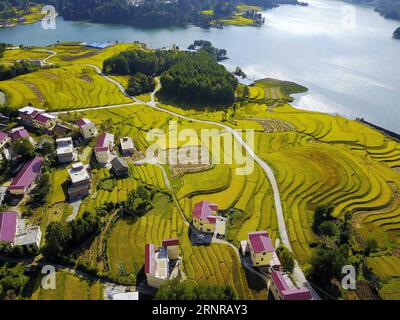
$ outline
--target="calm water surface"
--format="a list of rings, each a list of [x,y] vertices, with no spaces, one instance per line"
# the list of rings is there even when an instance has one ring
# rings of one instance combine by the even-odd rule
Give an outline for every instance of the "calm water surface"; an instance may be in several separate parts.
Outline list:
[[[309,0],[309,7],[291,6],[284,6],[264,12],[268,22],[260,28],[248,27],[230,27],[206,30],[195,27],[158,29],[149,30],[122,25],[111,25],[64,21],[61,17],[57,19],[57,30],[44,31],[41,27],[41,23],[0,30],[0,42],[30,45],[46,45],[61,41],[98,41],[107,40],[132,41],[139,40],[154,48],[176,44],[185,49],[195,39],[206,39],[212,41],[215,46],[227,49],[230,58],[225,64],[229,69],[239,65],[253,79],[268,77],[294,81],[304,85],[310,89],[309,93],[298,96],[294,105],[300,108],[340,114],[350,117],[361,117],[400,134],[400,41],[391,38],[391,34],[400,22],[385,19],[368,7],[355,6],[355,27],[345,27],[342,22],[345,15],[347,3],[331,0]]]

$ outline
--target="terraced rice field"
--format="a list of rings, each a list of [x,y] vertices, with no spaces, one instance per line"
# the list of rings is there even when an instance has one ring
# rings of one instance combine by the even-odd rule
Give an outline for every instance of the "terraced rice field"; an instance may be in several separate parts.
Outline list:
[[[43,107],[50,111],[83,108],[87,108],[108,105],[128,103],[132,102],[118,90],[116,86],[97,74],[93,68],[82,66],[66,66],[66,67],[46,69],[33,73],[17,77],[11,80],[0,82],[0,90],[4,92],[11,107],[17,108],[29,104],[29,103],[38,107]]]
[[[334,215],[342,218],[347,211],[353,215],[353,223],[357,231],[353,241],[356,247],[362,248],[368,238],[376,238],[382,251],[386,249],[386,240],[396,245],[400,244],[400,205],[399,200],[400,174],[393,169],[400,159],[399,144],[377,132],[359,123],[336,116],[300,111],[288,106],[275,108],[273,112],[266,112],[262,108],[258,111],[253,108],[251,116],[257,119],[261,117],[285,121],[293,127],[296,131],[284,132],[256,132],[257,153],[273,167],[279,184],[282,202],[290,237],[296,256],[302,264],[306,264],[312,250],[308,246],[315,238],[311,230],[314,209],[317,205],[329,203],[335,206]],[[245,106],[237,112],[237,117],[247,115]]]
[[[103,286],[97,282],[91,283],[85,280],[81,279],[74,275],[63,271],[58,271],[56,274],[56,290],[44,290],[40,285],[41,281],[41,277],[39,277],[36,284],[36,288],[33,293],[31,299],[34,300],[104,300]]]
[[[127,272],[131,272],[135,266],[139,271],[144,265],[144,247],[146,243],[154,243],[159,246],[164,238],[176,237],[180,239],[180,253],[183,258],[184,273],[187,278],[197,281],[205,281],[209,283],[230,284],[238,293],[241,298],[250,299],[261,299],[266,297],[266,289],[256,285],[254,280],[250,275],[248,280],[233,249],[225,246],[216,244],[206,247],[196,247],[191,245],[188,236],[188,227],[184,225],[181,217],[177,210],[166,196],[161,196],[156,200],[154,209],[141,218],[133,219],[119,220],[115,226],[109,238],[107,250],[107,254],[112,274],[117,274],[122,264]]]

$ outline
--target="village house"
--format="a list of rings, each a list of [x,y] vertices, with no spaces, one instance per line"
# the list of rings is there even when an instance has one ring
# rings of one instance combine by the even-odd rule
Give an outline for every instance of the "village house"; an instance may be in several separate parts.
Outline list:
[[[90,194],[91,180],[91,171],[89,165],[85,165],[80,162],[72,165],[72,168],[68,169],[70,180],[70,185],[68,188],[68,194],[71,201],[74,201],[82,198]]]
[[[290,278],[286,275],[285,275],[278,271],[271,272],[271,280],[269,288],[272,294],[276,300],[311,300],[312,298],[311,294],[309,289],[305,287],[299,288],[295,287]]]
[[[9,244],[13,245],[14,240],[16,232],[17,224],[17,213],[12,211],[7,211],[9,212],[4,212],[0,213],[0,244]]]
[[[59,123],[58,122],[52,130],[53,135],[56,137],[61,137],[71,133],[72,131],[72,129],[67,126],[63,125]]]
[[[132,155],[135,150],[136,152],[133,141],[130,137],[124,137],[120,139],[120,146],[121,152],[123,156],[128,156]]]
[[[0,131],[0,150],[2,150],[10,141],[11,140],[9,136],[5,133]]]
[[[56,150],[58,161],[61,163],[67,163],[71,162],[76,161],[78,156],[76,150],[74,149],[73,142],[71,137],[67,137],[69,138],[61,138],[56,140],[57,147]]]
[[[57,117],[45,112],[45,110],[40,109],[30,106],[26,106],[26,107],[19,109],[18,112],[21,119],[22,123],[28,126],[36,128],[43,130],[52,130],[57,123],[58,118]]]
[[[179,275],[180,260],[178,248],[179,244],[179,239],[167,239],[162,241],[162,247],[157,247],[153,244],[146,244],[145,249],[145,271],[147,280],[147,284],[152,287],[159,288],[160,286],[165,280],[173,278]]]
[[[100,164],[107,164],[110,160],[110,158],[111,152],[114,147],[114,135],[109,133],[103,133],[98,137],[94,150],[97,162]]]
[[[259,231],[257,232],[252,232],[248,234],[248,241],[250,256],[253,266],[261,267],[262,266],[270,266],[274,258],[275,249],[272,244],[272,241],[269,236],[267,231]]]
[[[16,177],[11,182],[10,186],[8,186],[7,191],[12,194],[22,196],[26,194],[30,189],[34,183],[36,179],[40,173],[44,159],[44,158],[37,156],[31,160],[26,163],[18,173]]]
[[[23,127],[17,127],[10,130],[11,137],[11,140],[14,142],[20,139],[28,139],[30,143],[34,146],[36,145],[36,141],[32,138],[27,130]]]
[[[90,139],[96,137],[98,134],[96,126],[93,122],[85,118],[80,118],[82,119],[78,120],[77,125],[79,128],[80,132],[84,139]]]
[[[118,157],[115,157],[111,162],[112,167],[112,171],[116,177],[125,177],[129,175],[129,166],[126,161],[122,158]]]
[[[194,205],[193,214],[192,213],[193,218],[193,224],[196,229],[202,232],[219,234],[220,235],[225,235],[226,223],[226,218],[222,217],[215,214],[218,209],[218,205],[209,203],[208,201],[202,201]]]
[[[20,230],[18,228],[18,216],[17,212],[11,211],[0,213],[0,243],[7,244],[14,246],[24,247],[28,249],[39,249],[42,235],[41,231],[39,226],[30,227],[26,228],[25,227]]]

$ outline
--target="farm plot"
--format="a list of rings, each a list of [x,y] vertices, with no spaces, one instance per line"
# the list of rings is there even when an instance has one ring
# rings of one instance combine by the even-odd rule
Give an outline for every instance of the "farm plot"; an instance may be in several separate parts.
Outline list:
[[[56,287],[53,291],[53,289],[44,290],[40,285],[41,281],[41,277],[39,277],[35,286],[36,287],[31,297],[32,300],[104,300],[103,286],[97,282],[89,282],[86,280],[81,279],[74,275],[63,271],[57,271],[56,276]]]
[[[0,84],[0,90],[5,92],[10,106],[17,108],[29,104],[39,107],[44,107],[48,110],[64,110],[127,103],[132,101],[122,94],[115,85],[109,82],[95,72],[93,68],[81,66],[67,66],[60,68],[55,68],[43,70],[33,73],[20,76],[8,81],[2,81]]]

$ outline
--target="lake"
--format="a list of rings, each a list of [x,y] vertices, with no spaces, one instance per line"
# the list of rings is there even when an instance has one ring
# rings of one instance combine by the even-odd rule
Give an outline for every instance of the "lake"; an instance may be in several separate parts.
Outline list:
[[[57,18],[57,30],[42,30],[40,22],[30,25],[23,25],[8,29],[0,29],[0,42],[30,45],[46,45],[61,41],[85,41],[89,42],[106,40],[131,42],[137,40],[146,43],[151,47],[156,48],[177,44],[184,49],[196,39],[210,40],[216,47],[227,48],[229,59],[223,63],[230,69],[239,65],[252,80],[267,77],[294,81],[306,86],[311,90],[307,93],[297,96],[294,105],[299,108],[339,114],[352,118],[360,117],[400,134],[400,62],[400,41],[392,39],[392,32],[399,26],[400,22],[385,19],[368,7],[356,6],[352,7],[343,2],[331,0],[310,0],[308,7],[294,6],[284,6],[263,12],[267,21],[263,27],[226,27],[222,29],[203,29],[195,27],[156,29],[145,29],[122,25],[112,25],[65,21],[61,18]]]

